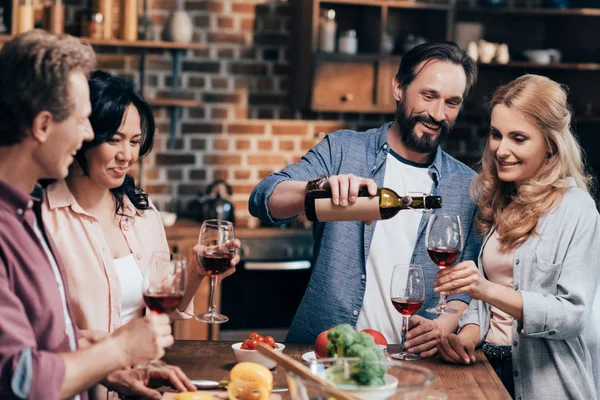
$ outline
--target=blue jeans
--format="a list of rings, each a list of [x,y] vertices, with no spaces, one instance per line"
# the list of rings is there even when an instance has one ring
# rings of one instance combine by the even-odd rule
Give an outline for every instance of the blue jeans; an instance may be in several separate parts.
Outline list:
[[[501,346],[488,343],[484,343],[482,350],[488,359],[492,367],[513,399],[514,399],[514,382],[512,364],[511,346]]]

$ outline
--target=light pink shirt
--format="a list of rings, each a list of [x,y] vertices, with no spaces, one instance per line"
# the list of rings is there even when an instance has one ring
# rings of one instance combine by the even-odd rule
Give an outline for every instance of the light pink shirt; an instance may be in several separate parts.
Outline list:
[[[81,329],[98,330],[112,332],[121,325],[121,307],[120,282],[115,267],[112,256],[100,225],[96,219],[80,207],[63,179],[49,186],[45,193],[43,212],[43,218],[49,232],[55,242],[65,267],[75,323]],[[125,216],[118,216],[121,230],[142,274],[154,251],[169,251],[164,227],[156,209],[150,202],[150,208],[146,210],[137,210],[125,195],[123,201]],[[193,300],[184,311],[171,314],[171,318],[191,318],[193,314]]]
[[[502,252],[499,247],[499,236],[497,230],[494,230],[493,235],[486,241],[482,256],[483,269],[485,273],[490,281],[500,285],[513,288],[513,265],[514,251]],[[513,319],[510,315],[491,305],[491,320],[490,328],[486,337],[486,342],[497,345],[511,345],[512,339],[512,325]]]

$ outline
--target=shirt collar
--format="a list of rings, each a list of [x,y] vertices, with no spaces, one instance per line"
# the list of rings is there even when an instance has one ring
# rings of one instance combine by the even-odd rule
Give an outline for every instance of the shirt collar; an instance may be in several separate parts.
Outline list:
[[[391,121],[384,124],[379,127],[377,131],[375,147],[376,151],[376,155],[380,153],[380,151],[385,150],[386,152],[389,147],[387,140],[388,131],[394,122],[395,121]],[[435,179],[439,181],[442,177],[443,156],[443,152],[439,146],[438,147],[433,161],[429,167],[431,173],[435,174]]]
[[[23,215],[25,210],[32,207],[33,203],[32,199],[27,195],[18,190],[4,182],[0,180],[0,201],[6,203],[10,208],[14,209],[15,213],[20,217],[24,216]]]
[[[70,207],[74,212],[90,216],[84,209],[80,207],[71,191],[68,187],[65,180],[59,180],[49,186],[46,191],[47,195],[48,206],[50,210],[63,207]],[[123,195],[123,206],[124,214],[128,216],[132,216],[136,214],[139,216],[143,215],[142,211],[136,208],[131,202],[128,196]]]

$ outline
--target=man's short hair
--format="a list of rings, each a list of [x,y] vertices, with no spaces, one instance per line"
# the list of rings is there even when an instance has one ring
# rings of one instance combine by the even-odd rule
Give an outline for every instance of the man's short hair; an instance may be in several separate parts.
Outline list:
[[[458,47],[454,42],[443,41],[441,42],[429,42],[415,47],[402,56],[400,66],[396,76],[397,81],[405,88],[414,80],[422,68],[417,71],[417,67],[424,61],[439,60],[462,66],[466,76],[466,86],[463,95],[463,100],[467,97],[477,80],[477,66],[473,59]]]
[[[5,44],[0,50],[0,146],[10,146],[18,143],[24,138],[36,115],[45,110],[51,112],[55,121],[60,122],[68,118],[74,107],[73,100],[69,98],[69,75],[73,72],[81,72],[88,76],[95,67],[96,61],[95,54],[91,47],[82,43],[78,39],[68,35],[57,36],[41,30],[33,30],[17,36]]]

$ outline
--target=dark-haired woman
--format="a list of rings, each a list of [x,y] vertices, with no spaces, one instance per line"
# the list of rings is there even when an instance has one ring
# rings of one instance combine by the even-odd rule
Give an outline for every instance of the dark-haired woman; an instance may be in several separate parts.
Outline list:
[[[64,261],[75,322],[81,330],[110,332],[144,312],[142,292],[143,272],[155,250],[169,251],[165,232],[160,216],[147,195],[135,186],[133,178],[127,174],[132,166],[151,151],[155,128],[151,107],[134,90],[132,85],[107,73],[96,71],[90,78],[90,96],[92,107],[90,121],[94,131],[94,139],[84,144],[74,157],[76,161],[71,166],[68,177],[49,186],[46,191],[43,217]],[[193,314],[192,298],[204,276],[203,268],[198,268],[197,257],[191,257],[187,290],[180,308],[171,314],[171,318],[191,318]],[[179,369],[170,368],[168,378],[180,389],[195,389]],[[240,258],[236,257],[232,262],[232,268]]]

